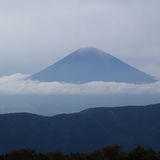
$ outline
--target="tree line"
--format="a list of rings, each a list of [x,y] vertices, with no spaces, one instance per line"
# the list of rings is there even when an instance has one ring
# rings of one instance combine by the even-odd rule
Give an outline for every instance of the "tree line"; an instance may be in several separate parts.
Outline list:
[[[21,149],[17,151],[13,151],[9,153],[1,155],[0,156],[0,160],[160,160],[160,152],[157,152],[152,149],[145,149],[141,146],[139,146],[133,149],[132,151],[128,152],[122,151],[122,146],[116,144],[116,145],[113,146],[103,147],[99,149],[92,151],[89,153],[73,153],[66,155],[60,152],[46,152],[48,153],[43,152],[39,152],[33,149]]]

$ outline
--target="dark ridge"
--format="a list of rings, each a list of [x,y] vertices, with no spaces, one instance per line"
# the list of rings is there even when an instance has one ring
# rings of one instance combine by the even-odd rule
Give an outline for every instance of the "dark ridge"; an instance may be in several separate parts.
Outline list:
[[[123,145],[124,150],[128,151],[140,145],[146,148],[152,148],[158,152],[160,149],[160,122],[160,104],[154,104],[152,105],[144,106],[140,106],[110,107],[92,108],[77,113],[69,114],[63,114],[50,117],[41,116],[33,114],[26,113],[22,113],[2,114],[0,116],[0,143],[1,141],[0,150],[0,154],[8,153],[13,150],[18,150],[22,148],[32,148],[40,151],[53,152],[59,150],[64,153],[79,152],[89,152],[93,150],[97,149],[103,146],[111,146],[115,144]]]

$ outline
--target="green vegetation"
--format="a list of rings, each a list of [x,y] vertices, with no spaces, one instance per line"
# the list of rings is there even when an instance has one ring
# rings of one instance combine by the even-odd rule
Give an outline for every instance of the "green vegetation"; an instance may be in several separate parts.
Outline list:
[[[156,152],[151,149],[144,149],[143,147],[139,146],[135,148],[131,151],[130,152],[126,152],[122,151],[122,146],[118,145],[114,145],[114,146],[103,147],[97,150],[95,150],[89,153],[72,153],[68,155],[66,155],[60,152],[50,152],[46,153],[42,152],[37,152],[36,150],[32,149],[21,149],[18,151],[12,151],[12,152],[5,155],[1,155],[0,158],[0,160],[160,160],[160,152]]]

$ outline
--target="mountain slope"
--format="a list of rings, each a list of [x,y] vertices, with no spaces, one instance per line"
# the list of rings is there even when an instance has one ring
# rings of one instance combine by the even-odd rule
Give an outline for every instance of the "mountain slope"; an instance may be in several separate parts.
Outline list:
[[[73,83],[85,83],[93,81],[107,81],[105,82],[112,81],[118,82],[135,83],[150,83],[155,82],[155,81],[152,76],[151,76],[140,71],[132,67],[116,58],[111,55],[99,50],[95,48],[80,48],[80,49],[72,53],[65,57],[61,60],[36,74],[32,75],[32,79],[36,79],[42,81],[55,81]]]
[[[65,153],[78,152],[87,152],[101,147],[110,145],[119,144],[123,146],[124,150],[130,150],[139,145],[148,148],[152,148],[155,150],[160,150],[160,122],[160,103],[155,105],[143,106],[134,106],[122,107],[108,108],[108,107],[88,109],[78,113],[70,114],[63,114],[51,117],[40,116],[32,114],[24,113],[6,114],[0,115],[0,143],[1,141],[0,150],[0,154],[23,148],[33,148],[39,151],[55,151],[60,150]]]

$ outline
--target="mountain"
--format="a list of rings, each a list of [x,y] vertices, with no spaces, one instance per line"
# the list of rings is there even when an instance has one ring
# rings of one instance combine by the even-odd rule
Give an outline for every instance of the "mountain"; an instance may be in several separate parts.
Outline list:
[[[62,151],[63,153],[80,152],[89,152],[95,149],[97,149],[103,146],[111,146],[115,144],[123,145],[124,150],[128,151],[140,145],[146,148],[152,148],[158,152],[160,149],[160,122],[160,104],[153,104],[155,105],[141,106],[110,107],[94,108],[88,109],[77,113],[67,114],[62,114],[50,117],[41,116],[33,114],[26,113],[22,113],[2,114],[0,116],[0,143],[1,141],[0,150],[0,154],[9,152],[12,150],[17,150],[27,148],[31,148],[35,149],[39,151],[47,152],[52,151]]]
[[[100,50],[95,48],[81,48],[65,57],[56,63],[41,71],[37,73],[32,76],[32,79],[47,82],[54,81],[72,83],[85,83],[93,81],[103,81],[107,82],[112,81],[118,82],[135,83],[150,83],[155,82],[155,81],[153,77],[134,68],[116,58],[115,57]]]

